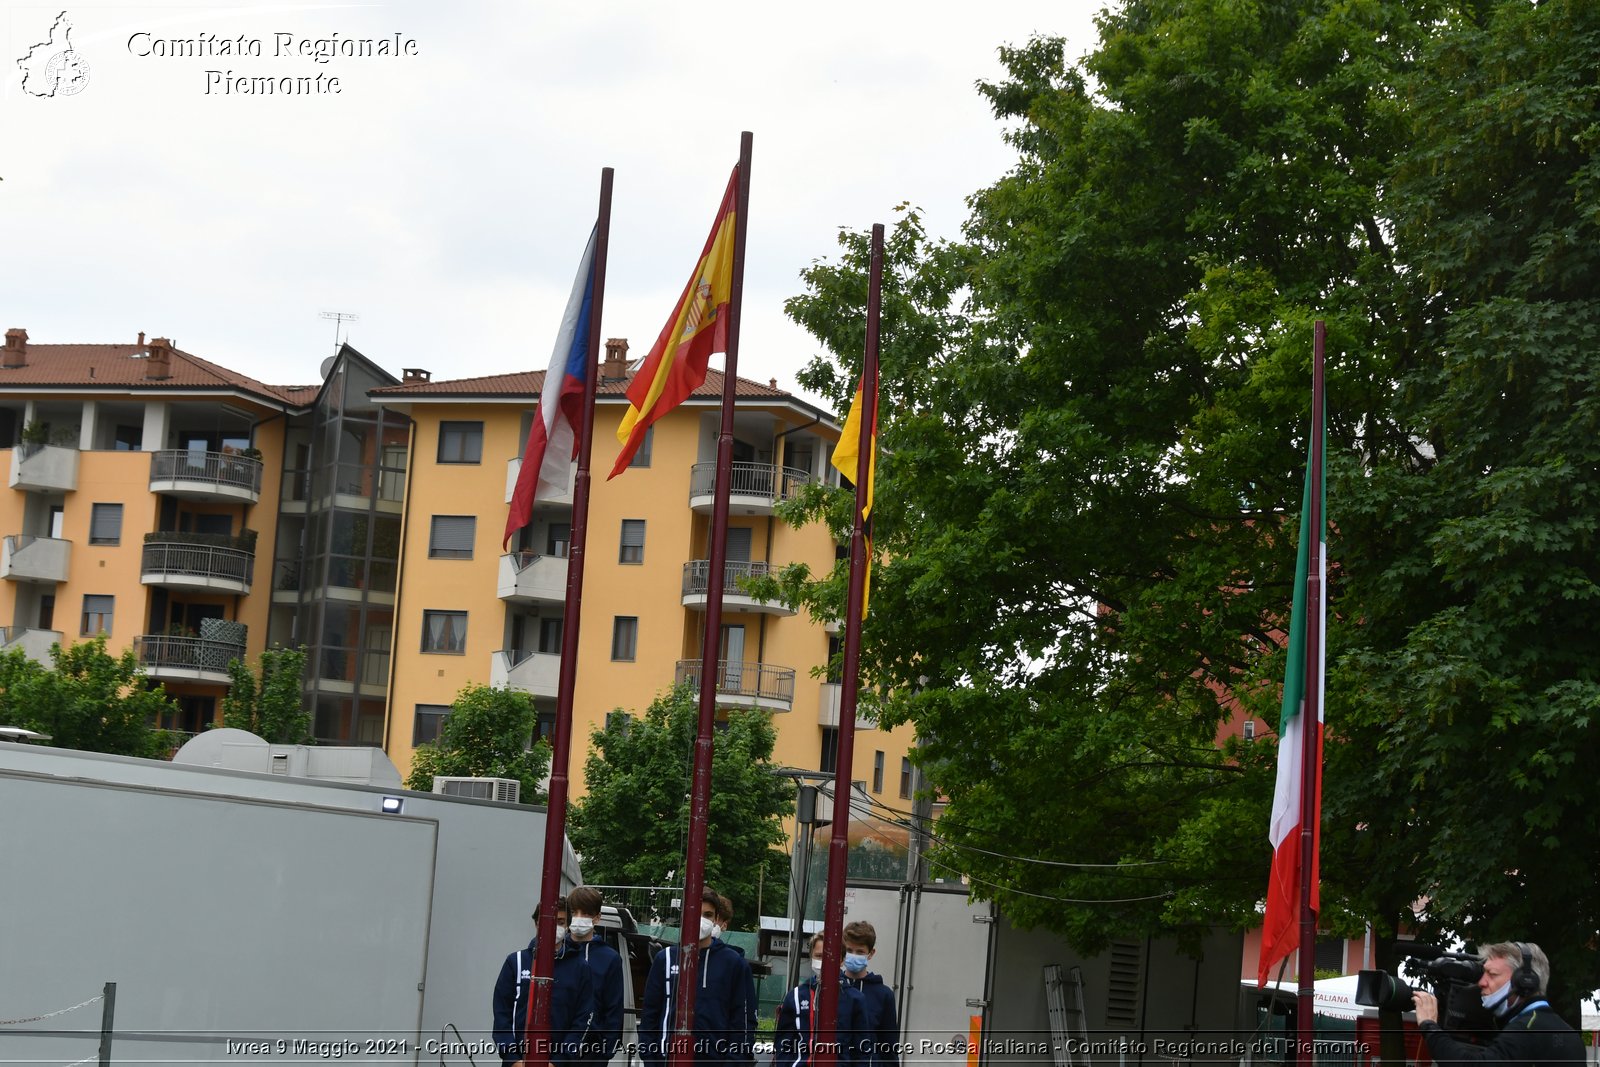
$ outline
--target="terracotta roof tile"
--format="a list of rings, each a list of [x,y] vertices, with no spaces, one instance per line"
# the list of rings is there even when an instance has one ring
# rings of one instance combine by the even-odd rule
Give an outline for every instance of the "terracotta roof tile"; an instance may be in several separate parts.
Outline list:
[[[371,390],[371,396],[392,399],[411,397],[513,398],[534,396],[542,390],[546,371],[524,371],[507,374],[441,381],[413,382]],[[793,395],[783,390],[739,377],[736,387],[736,396],[741,398],[782,400],[793,399]],[[705,382],[690,395],[699,398],[715,398],[721,396],[724,378],[722,371],[709,370]],[[597,386],[597,395],[604,397],[622,397],[633,375],[631,369],[628,379],[601,380]]]
[[[26,347],[26,364],[18,368],[0,368],[0,387],[30,386],[69,389],[119,387],[156,390],[209,388],[249,393],[276,403],[302,404],[308,402],[303,387],[271,386],[176,348],[172,349],[169,378],[154,380],[146,378],[148,344],[40,344],[29,342]],[[312,387],[309,396],[314,398],[316,389]]]

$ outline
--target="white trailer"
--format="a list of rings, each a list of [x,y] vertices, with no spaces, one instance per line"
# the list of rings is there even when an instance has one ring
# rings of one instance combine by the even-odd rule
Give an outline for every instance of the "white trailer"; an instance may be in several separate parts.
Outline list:
[[[4,743],[0,749],[0,1057],[10,1064],[65,1064],[99,1058],[106,983],[115,983],[110,1062],[217,1063],[344,1061],[422,1064],[497,1064],[490,1027],[493,985],[506,952],[527,945],[539,886],[545,819],[541,808],[405,791]],[[564,890],[580,880],[570,847],[562,876]]]

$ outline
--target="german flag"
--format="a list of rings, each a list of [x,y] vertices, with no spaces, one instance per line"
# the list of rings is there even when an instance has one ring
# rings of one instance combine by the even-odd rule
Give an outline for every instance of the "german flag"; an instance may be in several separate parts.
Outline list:
[[[676,407],[704,382],[710,355],[727,350],[729,309],[732,290],[738,172],[735,166],[703,251],[674,310],[626,391],[631,405],[620,423],[617,436],[623,447],[607,480],[627,469],[649,426]]]

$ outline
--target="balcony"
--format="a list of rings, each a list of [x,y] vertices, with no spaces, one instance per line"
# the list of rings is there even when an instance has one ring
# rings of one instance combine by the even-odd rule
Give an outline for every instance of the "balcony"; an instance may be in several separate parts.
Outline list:
[[[244,660],[247,652],[243,643],[188,636],[145,635],[135,638],[135,653],[147,676],[153,679],[173,681],[195,681],[228,686],[232,680],[226,668],[232,659]]]
[[[730,515],[771,516],[776,502],[790,499],[804,486],[814,480],[810,472],[799,469],[752,462],[733,462],[729,495],[729,511]],[[698,463],[692,467],[689,500],[691,509],[698,513],[710,514],[713,509],[716,471],[716,463]]]
[[[239,537],[166,531],[157,531],[145,535],[141,568],[142,584],[174,588],[213,590],[241,594],[250,593],[255,559],[255,531]]]
[[[69,569],[71,542],[63,539],[22,535],[9,535],[4,538],[3,547],[0,551],[0,578],[15,582],[52,584],[66,581]]]
[[[760,708],[776,712],[786,712],[792,709],[796,670],[757,662],[718,661],[717,702],[719,706]],[[686,682],[698,690],[703,663],[698,659],[677,661],[675,679],[680,684]]]
[[[77,448],[34,444],[23,442],[13,449],[9,485],[18,490],[51,493],[76,491],[79,456]]]
[[[195,500],[218,502],[244,502],[253,504],[259,501],[263,466],[260,460],[239,453],[205,452],[178,449],[151,453],[150,491]]]
[[[771,568],[766,561],[726,561],[724,565],[724,580],[722,602],[723,610],[783,616],[793,616],[795,610],[780,602],[766,602],[755,599],[743,591],[743,580],[768,576]],[[704,611],[708,597],[710,562],[706,560],[696,560],[684,564],[682,584],[682,603],[684,607]]]
[[[842,695],[842,686],[835,682],[822,682],[820,686],[820,694],[818,710],[818,726],[831,727],[837,728],[840,724],[840,714]],[[863,715],[858,707],[856,722],[856,730],[877,730],[877,722]]]
[[[490,674],[490,685],[524,691],[535,697],[556,699],[560,676],[560,654],[502,649],[493,653]]]
[[[500,558],[498,596],[501,600],[514,604],[531,604],[539,602],[565,603],[568,561],[565,557],[516,552],[504,555]]]
[[[47,667],[54,667],[54,662],[51,653],[52,646],[60,644],[63,639],[62,631],[16,627],[0,627],[0,653],[20,649],[28,659]]]
[[[537,496],[536,503],[542,505],[561,505],[569,507],[572,505],[575,485],[576,463],[569,466],[569,472],[565,488],[558,493],[540,492]],[[513,497],[517,481],[520,475],[522,457],[518,456],[508,460],[505,487],[505,502],[510,503]]]

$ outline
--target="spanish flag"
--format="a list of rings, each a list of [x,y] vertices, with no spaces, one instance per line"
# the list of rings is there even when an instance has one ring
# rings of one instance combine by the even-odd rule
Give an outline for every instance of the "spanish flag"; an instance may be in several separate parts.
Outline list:
[[[863,495],[864,502],[861,513],[865,540],[866,572],[864,576],[862,614],[864,618],[870,595],[872,552],[872,535],[871,518],[875,480],[878,422],[878,393],[876,381],[868,382],[865,372],[860,380],[831,459],[832,466],[853,483],[857,477],[863,420],[870,426],[868,472]]]
[[[673,313],[627,389],[630,405],[616,433],[623,447],[608,478],[614,478],[628,467],[649,426],[676,407],[704,382],[710,355],[727,350],[729,309],[732,290],[738,172],[736,165],[704,248]]]

